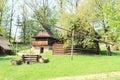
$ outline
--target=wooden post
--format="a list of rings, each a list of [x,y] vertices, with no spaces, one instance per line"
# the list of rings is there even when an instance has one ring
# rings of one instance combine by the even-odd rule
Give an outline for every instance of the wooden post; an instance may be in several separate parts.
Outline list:
[[[32,47],[31,40],[31,31],[32,23],[32,19],[30,22],[30,55],[31,53],[31,45]]]
[[[109,44],[106,44],[107,54],[108,56],[112,56],[110,49],[110,48]]]
[[[18,40],[16,38],[18,26],[17,25],[16,32],[14,42],[16,41],[15,45],[16,43],[16,53],[17,55],[18,44]]]
[[[71,47],[71,62],[73,59],[73,55],[74,43],[74,30],[72,30],[72,37],[71,42],[72,40]]]
[[[32,27],[31,29],[32,25],[31,27],[32,23],[32,19],[30,22],[30,50],[29,59],[28,63],[26,64],[30,64],[29,60],[30,62],[31,49],[31,45],[32,47],[31,42],[31,31]]]

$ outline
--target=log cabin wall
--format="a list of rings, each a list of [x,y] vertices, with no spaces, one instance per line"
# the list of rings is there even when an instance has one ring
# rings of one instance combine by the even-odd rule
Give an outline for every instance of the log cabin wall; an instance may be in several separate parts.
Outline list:
[[[55,42],[52,46],[52,54],[55,55],[66,54],[70,54],[71,52],[71,47],[69,47],[65,48],[64,46],[64,42],[58,41],[59,42]],[[89,49],[84,49],[79,47],[75,48],[77,47],[74,47],[73,51],[76,55],[76,53],[79,54],[84,54],[82,53],[86,54],[84,53],[93,54],[98,54],[97,48]]]
[[[66,48],[64,48],[64,43],[61,41],[57,41],[59,42],[55,42],[52,46],[52,54],[55,55],[66,54]]]
[[[50,49],[50,46],[48,44],[48,39],[46,38],[47,39],[42,38],[44,39],[37,39],[34,41],[32,41],[32,51],[33,49],[34,53],[39,54],[44,53]]]
[[[45,45],[43,46],[48,45],[48,39],[46,38],[36,38],[33,42],[32,40],[32,45],[35,46],[42,46]]]

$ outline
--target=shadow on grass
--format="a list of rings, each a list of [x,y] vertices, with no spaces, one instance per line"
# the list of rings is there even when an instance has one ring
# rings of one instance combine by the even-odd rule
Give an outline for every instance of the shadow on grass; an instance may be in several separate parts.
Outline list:
[[[104,50],[102,50],[101,53],[101,55],[107,55],[107,52]]]
[[[116,51],[112,52],[112,55],[115,56],[120,56],[120,51]]]
[[[93,56],[98,55],[99,57],[99,54],[93,53],[77,53],[73,55],[82,55],[89,56]],[[111,54],[112,52],[112,56],[120,56],[120,51],[112,51]],[[102,50],[101,53],[102,56],[107,56],[107,54],[106,50]],[[70,54],[69,53],[69,55],[70,55]]]
[[[15,55],[12,55],[0,54],[0,60],[11,60],[15,57],[12,57],[13,56]],[[12,56],[10,57],[8,57],[8,56]]]
[[[99,54],[93,53],[77,53],[73,55],[77,55],[80,56],[78,55],[87,56],[97,56]]]
[[[120,56],[120,51],[112,51],[111,54],[112,52],[112,56]],[[102,52],[101,50],[101,55],[107,55],[107,53],[104,49]]]
[[[4,57],[8,55],[5,54],[0,54],[0,57]]]
[[[4,57],[0,57],[0,60],[12,60],[14,58],[12,58],[6,57],[8,58]]]

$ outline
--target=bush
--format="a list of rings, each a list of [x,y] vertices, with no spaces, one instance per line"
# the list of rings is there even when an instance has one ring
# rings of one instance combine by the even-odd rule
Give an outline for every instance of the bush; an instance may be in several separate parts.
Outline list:
[[[10,53],[11,55],[15,55],[16,53],[16,49],[15,45],[14,45],[9,46],[11,47],[11,52]]]

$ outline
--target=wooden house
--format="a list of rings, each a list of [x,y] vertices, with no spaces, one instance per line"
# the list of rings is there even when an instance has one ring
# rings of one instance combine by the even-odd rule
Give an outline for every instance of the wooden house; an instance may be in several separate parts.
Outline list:
[[[53,43],[57,40],[49,29],[43,28],[39,31],[33,36],[34,40],[33,42],[32,40],[32,50],[37,54],[43,53],[50,49]]]
[[[8,40],[4,38],[4,37],[0,35],[0,55],[1,53],[10,54],[11,48],[10,50],[10,45],[11,45]]]

